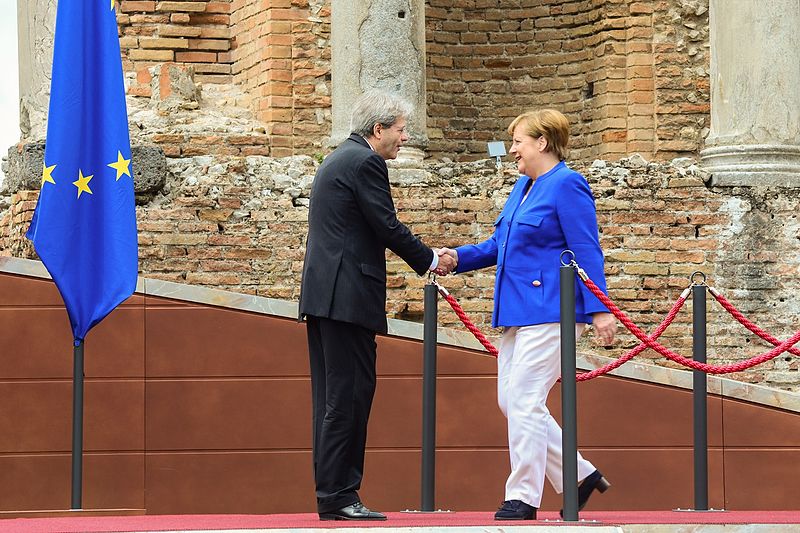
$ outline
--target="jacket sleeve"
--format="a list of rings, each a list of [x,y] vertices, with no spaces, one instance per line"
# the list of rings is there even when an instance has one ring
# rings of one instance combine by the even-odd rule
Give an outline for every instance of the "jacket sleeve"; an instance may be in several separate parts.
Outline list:
[[[510,198],[515,197],[520,187],[524,182],[522,177],[515,185],[506,201],[506,203],[494,223],[495,230],[490,238],[480,243],[470,245],[466,245],[456,248],[458,255],[458,263],[454,273],[462,273],[496,265],[498,262],[498,233],[499,224],[503,221],[506,211],[506,207]]]
[[[458,255],[458,263],[454,273],[462,273],[491,266],[496,265],[497,261],[497,248],[496,233],[493,233],[491,237],[481,243],[461,246],[456,248]]]
[[[599,241],[596,211],[593,194],[585,178],[576,172],[571,172],[562,182],[562,187],[556,201],[557,215],[566,240],[568,248],[574,252],[576,262],[602,291],[607,294],[606,282],[604,272],[604,257]],[[587,314],[609,311],[603,303],[581,283],[577,284],[583,296],[584,310]]]
[[[364,160],[358,172],[355,186],[356,200],[368,223],[383,244],[403,259],[415,271],[421,275],[427,272],[432,262],[434,252],[419,239],[403,224],[397,218],[391,194],[386,165],[379,155],[373,154]]]

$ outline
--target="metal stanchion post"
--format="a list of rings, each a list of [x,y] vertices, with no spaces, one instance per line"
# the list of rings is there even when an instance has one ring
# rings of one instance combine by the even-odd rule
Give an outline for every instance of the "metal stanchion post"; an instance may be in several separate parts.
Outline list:
[[[433,512],[435,508],[435,452],[436,406],[436,367],[437,325],[438,321],[437,314],[438,291],[435,285],[428,283],[424,288],[423,370],[423,384],[422,445],[421,502],[421,511],[426,512]]]
[[[578,521],[577,445],[576,382],[576,330],[575,291],[575,267],[571,264],[560,267],[560,322],[561,344],[561,372],[562,424],[563,517],[564,521]]]
[[[694,430],[694,511],[708,511],[708,464],[707,441],[707,377],[705,371],[693,370],[693,408]],[[692,289],[693,301],[693,360],[704,363],[707,359],[706,348],[707,339],[706,322],[706,285],[694,285]]]
[[[676,511],[724,511],[724,509],[709,509],[708,498],[708,469],[707,376],[705,372],[698,370],[693,370],[693,436],[694,509],[676,509]],[[702,363],[707,363],[707,315],[706,296],[707,292],[706,277],[704,273],[698,271],[689,276],[692,284],[693,318],[692,338],[693,342],[693,360]],[[702,277],[700,282],[694,281],[697,275]]]
[[[73,385],[73,415],[72,438],[72,465],[71,500],[71,509],[76,510],[82,508],[82,485],[83,421],[84,375],[84,343],[82,341],[73,348],[74,356]]]

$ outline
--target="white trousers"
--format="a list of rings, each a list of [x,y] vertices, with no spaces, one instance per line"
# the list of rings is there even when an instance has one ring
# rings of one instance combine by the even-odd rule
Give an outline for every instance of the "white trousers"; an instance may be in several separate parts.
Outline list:
[[[540,507],[545,474],[557,493],[562,493],[562,430],[548,410],[546,404],[548,393],[560,376],[560,326],[557,322],[530,326],[506,328],[501,339],[498,360],[498,401],[500,409],[507,418],[511,471],[505,490],[505,500],[520,500],[536,508]],[[578,453],[578,480],[582,481],[596,469]],[[586,324],[576,324],[576,337],[580,336]]]

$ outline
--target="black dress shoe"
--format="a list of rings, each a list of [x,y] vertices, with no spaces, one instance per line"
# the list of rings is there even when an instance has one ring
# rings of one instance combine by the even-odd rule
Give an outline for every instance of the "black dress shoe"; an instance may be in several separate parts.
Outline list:
[[[536,520],[537,508],[518,500],[509,500],[503,502],[503,504],[495,514],[495,520]]]
[[[611,485],[598,470],[596,470],[584,479],[578,487],[578,511],[582,510],[586,505],[592,493],[595,489],[602,493],[604,493]],[[563,508],[559,513],[563,518]]]
[[[352,504],[331,512],[319,513],[320,520],[385,520],[388,518],[383,514],[378,512],[372,511],[364,506],[362,502],[356,502]]]

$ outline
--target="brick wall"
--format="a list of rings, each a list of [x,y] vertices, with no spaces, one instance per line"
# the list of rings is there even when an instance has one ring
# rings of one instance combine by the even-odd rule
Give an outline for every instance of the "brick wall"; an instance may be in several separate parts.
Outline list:
[[[658,153],[665,158],[696,151],[702,145],[710,127],[710,82],[708,72],[710,61],[708,7],[708,0],[684,0],[680,2],[657,2],[658,9],[653,14],[654,45],[653,55],[654,81],[656,89],[655,126]]]
[[[426,11],[428,33],[427,58],[428,64],[427,81],[430,138],[429,153],[433,156],[445,156],[460,160],[474,159],[486,153],[486,140],[508,138],[505,129],[512,118],[528,107],[557,106],[569,116],[574,126],[575,152],[581,153],[589,140],[585,134],[589,132],[583,119],[596,119],[592,110],[593,102],[585,97],[588,82],[597,82],[605,59],[594,60],[595,37],[592,26],[603,18],[603,7],[594,7],[591,2],[552,2],[524,1],[496,3],[441,0],[431,0]],[[603,131],[604,125],[597,121],[592,124],[598,133]],[[598,86],[594,95],[600,99],[605,90]]]
[[[29,227],[38,198],[39,191],[23,191],[12,193],[8,203],[3,202],[4,209],[0,212],[0,255],[27,258],[37,258],[31,242],[25,238],[25,233]]]
[[[426,13],[428,30],[427,41],[430,154],[465,161],[486,155],[486,140],[508,138],[504,131],[513,116],[530,107],[556,107],[567,114],[573,127],[572,158],[587,160],[594,157],[617,158],[636,151],[650,158],[664,159],[696,153],[707,130],[709,109],[707,0],[664,0],[657,2],[618,0],[604,2],[519,0],[496,3],[443,0],[429,0]]]
[[[138,96],[151,96],[151,80],[150,67],[163,63],[177,63],[183,65],[191,65],[197,77],[197,81],[212,83],[230,83],[232,69],[230,16],[231,0],[171,1],[121,0],[117,14],[124,71],[136,74],[136,81],[129,87],[129,93]]]
[[[595,195],[610,296],[642,329],[652,332],[689,282],[690,273],[698,270],[749,318],[782,340],[796,331],[800,306],[800,259],[793,252],[800,237],[800,192],[791,189],[709,188],[691,160],[651,164],[637,156],[612,163],[575,164],[592,186]],[[168,160],[168,181],[160,198],[137,208],[141,273],[145,276],[297,301],[306,230],[308,195],[316,163],[313,158],[217,157],[199,156]],[[499,173],[487,160],[469,163],[428,163],[423,181],[417,172],[392,171],[393,194],[400,219],[431,245],[456,245],[488,239],[493,222],[517,176],[510,164]],[[766,346],[734,321],[709,297],[709,361],[730,363],[767,350]],[[424,278],[416,275],[398,257],[388,253],[388,315],[413,320],[421,319]],[[494,270],[489,269],[441,279],[484,332],[490,333]],[[32,258],[32,251],[22,235],[35,204],[36,192],[17,192],[0,221],[0,253]],[[800,390],[800,358],[785,355],[731,378]],[[662,337],[664,344],[683,354],[691,355],[691,306],[690,302]],[[632,335],[622,332],[612,348],[597,347],[591,335],[582,339],[580,349],[614,356],[637,344]],[[462,327],[445,302],[440,303],[440,323]],[[672,366],[650,350],[639,356]]]
[[[199,85],[194,82],[197,76],[190,66],[166,63],[148,68],[148,74],[151,78],[152,95],[148,98],[129,97],[127,103],[132,145],[147,145],[154,144],[161,148],[167,157],[208,156],[209,163],[216,156],[271,155],[270,140],[262,123],[254,119],[253,114],[246,109],[252,99],[230,84],[211,84]],[[143,161],[134,161],[134,172],[138,172],[137,165]]]
[[[321,151],[330,132],[330,50],[328,44],[330,32],[330,4],[319,0],[234,0],[232,12],[232,30],[237,46],[234,52],[233,74],[235,82],[253,98],[251,108],[256,116],[265,123],[274,155],[280,156]]]
[[[429,0],[426,4],[429,156],[471,161],[485,156],[487,140],[506,139],[505,128],[512,118],[526,108],[550,106],[564,110],[573,125],[572,158],[586,160],[597,157],[618,158],[635,151],[655,160],[696,154],[709,127],[709,101],[708,0],[610,1],[570,0],[507,0],[499,3],[461,0]],[[330,0],[122,1],[118,15],[125,70],[136,75],[129,89],[130,95],[151,96],[152,67],[167,61],[191,66],[199,83],[234,83],[250,98],[249,109],[264,123],[273,155],[324,153],[330,131]]]

